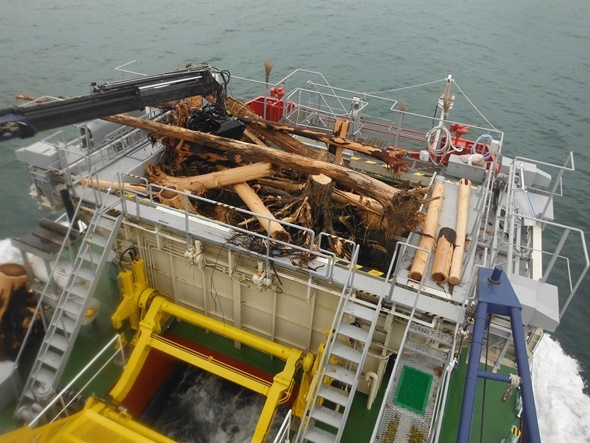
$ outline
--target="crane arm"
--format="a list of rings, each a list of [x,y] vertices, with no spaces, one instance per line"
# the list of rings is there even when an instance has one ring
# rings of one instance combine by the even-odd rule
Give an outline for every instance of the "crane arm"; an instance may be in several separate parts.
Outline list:
[[[107,116],[137,110],[142,110],[146,107],[197,95],[207,96],[211,95],[215,96],[217,107],[224,108],[225,88],[230,74],[226,71],[219,71],[207,65],[203,65],[165,73],[107,83],[100,85],[92,84],[93,90],[91,94],[55,101],[23,105],[0,109],[0,141],[33,136],[39,131],[56,128]]]

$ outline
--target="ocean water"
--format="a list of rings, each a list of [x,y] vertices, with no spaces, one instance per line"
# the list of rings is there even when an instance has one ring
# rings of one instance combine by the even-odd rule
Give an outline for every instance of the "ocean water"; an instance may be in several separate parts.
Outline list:
[[[276,2],[263,0],[201,2],[180,0],[174,2],[95,0],[89,3],[71,0],[2,0],[0,18],[0,107],[13,105],[13,94],[48,95],[76,95],[88,92],[88,84],[118,78],[113,67],[137,59],[135,69],[147,73],[166,72],[190,61],[207,62],[240,76],[264,78],[263,59],[273,61],[273,81],[298,67],[321,71],[334,85],[369,92],[428,82],[452,74],[469,97],[495,126],[505,132],[504,153],[536,158],[563,165],[567,152],[574,151],[576,172],[564,178],[565,196],[556,202],[555,209],[565,223],[580,227],[587,235],[590,231],[588,192],[590,159],[587,143],[590,126],[590,50],[589,3],[582,0],[559,2],[547,0],[513,2],[509,0],[432,2],[408,0]],[[590,332],[589,281],[585,279],[556,333],[543,341],[535,362],[534,376],[544,442],[589,442],[590,403],[587,382],[590,378]],[[40,215],[34,201],[27,197],[29,183],[23,165],[16,161],[13,152],[22,142],[3,143],[0,158],[0,239],[16,236],[33,227]],[[8,241],[0,241],[0,262],[15,256]],[[571,266],[582,266],[574,260]]]

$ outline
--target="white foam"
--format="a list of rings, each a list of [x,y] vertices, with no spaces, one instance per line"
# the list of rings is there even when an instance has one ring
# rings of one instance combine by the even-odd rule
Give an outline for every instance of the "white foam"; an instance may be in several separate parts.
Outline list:
[[[12,245],[9,239],[0,240],[0,264],[5,263],[22,263],[22,259],[18,249],[13,246]]]
[[[559,343],[550,336],[544,336],[535,354],[533,372],[533,386],[541,436],[543,442],[587,443],[590,439],[590,397],[584,394],[584,381],[580,373],[578,362],[573,358],[565,354]]]

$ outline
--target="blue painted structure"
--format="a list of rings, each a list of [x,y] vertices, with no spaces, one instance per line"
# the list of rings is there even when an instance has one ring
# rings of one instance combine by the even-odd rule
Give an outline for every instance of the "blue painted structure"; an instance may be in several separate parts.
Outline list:
[[[523,404],[524,426],[526,433],[525,440],[532,443],[540,443],[540,438],[531,378],[528,362],[521,312],[522,307],[511,284],[500,265],[494,269],[484,268],[479,269],[477,286],[478,304],[476,310],[464,392],[457,441],[461,443],[469,443],[478,378],[483,378],[502,382],[510,383],[510,378],[506,375],[489,372],[480,369],[480,358],[482,350],[486,326],[489,322],[490,315],[501,315],[510,317],[513,338],[516,355],[518,373],[521,378],[521,388]]]

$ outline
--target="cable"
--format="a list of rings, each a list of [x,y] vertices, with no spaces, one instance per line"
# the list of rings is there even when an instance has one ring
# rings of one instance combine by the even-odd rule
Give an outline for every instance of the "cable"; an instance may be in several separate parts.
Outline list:
[[[476,139],[471,148],[471,153],[474,154],[478,153],[477,150],[477,145],[484,140],[489,142],[490,147],[487,149],[487,153],[486,154],[485,149],[486,145],[484,144],[484,148],[482,153],[481,153],[486,161],[490,158],[491,154],[491,145],[494,140],[492,136],[489,134],[482,134]]]
[[[427,150],[433,158],[433,163],[438,164],[441,162],[443,157],[446,156],[449,150],[457,151],[458,149],[452,144],[451,139],[451,135],[449,130],[445,125],[440,125],[432,128],[425,136],[426,142],[426,146]],[[441,147],[435,148],[435,140],[431,140],[434,134],[437,139],[439,136],[441,130],[444,135],[444,143]],[[440,145],[440,138],[436,141],[436,145]],[[439,161],[434,160],[437,157],[441,157]]]
[[[123,267],[122,266],[122,261],[124,256],[127,252],[131,253],[129,254],[132,262],[138,255],[137,249],[135,246],[131,246],[122,252],[119,258],[119,268]]]

